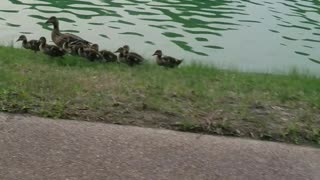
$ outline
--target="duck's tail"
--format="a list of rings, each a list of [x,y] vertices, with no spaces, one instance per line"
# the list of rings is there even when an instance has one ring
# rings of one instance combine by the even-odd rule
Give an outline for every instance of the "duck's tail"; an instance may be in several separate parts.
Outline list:
[[[176,61],[178,66],[180,64],[184,61],[183,59],[179,60],[179,59]]]

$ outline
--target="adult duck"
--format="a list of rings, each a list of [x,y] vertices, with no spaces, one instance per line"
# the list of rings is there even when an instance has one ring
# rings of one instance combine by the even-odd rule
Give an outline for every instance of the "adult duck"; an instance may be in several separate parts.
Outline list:
[[[66,53],[67,52],[63,49],[54,45],[49,45],[46,43],[46,39],[45,37],[41,37],[39,40],[40,44],[39,47],[40,51],[49,56],[54,57],[61,57],[65,55]]]
[[[26,36],[25,35],[21,35],[16,42],[22,41],[22,46],[23,48],[33,50],[35,52],[39,51],[40,49],[39,50],[40,42],[37,40],[32,40],[28,41]]]
[[[116,52],[117,53],[119,53],[119,60],[120,62],[128,64],[130,66],[138,65],[143,63],[144,62],[144,58],[140,55],[134,52],[130,52],[130,47],[127,45],[124,46],[119,48]]]
[[[85,40],[80,37],[73,34],[67,33],[61,33],[59,27],[59,23],[58,19],[54,16],[52,16],[45,22],[48,24],[53,24],[53,29],[51,35],[52,40],[57,46],[62,47],[65,42],[70,42],[74,43],[85,44],[87,45],[92,44],[91,43]]]
[[[163,56],[163,54],[161,50],[156,50],[154,54],[153,55],[153,56],[157,56],[156,59],[156,61],[159,66],[163,66],[169,68],[174,68],[179,66],[183,61],[184,60],[180,60],[170,56]]]

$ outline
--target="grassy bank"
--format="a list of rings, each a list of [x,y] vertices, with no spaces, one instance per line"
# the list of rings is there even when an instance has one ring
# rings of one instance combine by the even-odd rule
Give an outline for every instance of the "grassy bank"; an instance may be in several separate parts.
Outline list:
[[[99,121],[110,123],[165,128],[186,131],[235,136],[302,144],[320,145],[320,79],[294,73],[286,76],[235,72],[194,65],[168,70],[153,64],[148,64],[132,68],[123,65],[90,63],[80,58],[70,57],[63,59],[51,59],[39,53],[37,54],[24,50],[4,47],[0,47],[0,111],[16,113],[27,113],[47,117],[84,120],[89,121]]]

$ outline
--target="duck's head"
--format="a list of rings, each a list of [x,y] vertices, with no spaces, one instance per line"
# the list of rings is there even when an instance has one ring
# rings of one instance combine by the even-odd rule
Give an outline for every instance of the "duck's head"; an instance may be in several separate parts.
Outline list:
[[[131,48],[127,45],[125,45],[123,46],[123,50],[125,53],[129,53],[130,49]]]
[[[16,42],[21,41],[26,41],[27,39],[25,35],[21,35],[17,40]]]
[[[92,49],[96,51],[99,51],[99,45],[97,44],[92,44],[91,46],[91,50]]]
[[[122,47],[118,48],[115,52],[116,53],[123,53],[124,52],[124,48]]]
[[[44,37],[40,37],[39,41],[40,43],[41,44],[46,44],[46,38]]]
[[[162,56],[162,51],[160,50],[156,50],[153,55],[154,56],[158,55],[156,56]]]
[[[50,17],[46,22],[46,24],[56,24],[58,21],[58,19],[54,16]]]

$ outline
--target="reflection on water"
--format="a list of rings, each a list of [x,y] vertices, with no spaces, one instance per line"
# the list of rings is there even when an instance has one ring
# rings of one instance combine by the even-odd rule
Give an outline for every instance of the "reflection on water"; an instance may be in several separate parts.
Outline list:
[[[0,26],[1,32],[0,41],[10,41],[22,34],[28,34],[29,37],[36,38],[43,35],[50,37],[51,28],[44,23],[48,17],[54,15],[60,18],[61,29],[65,32],[79,33],[84,38],[97,43],[101,46],[110,49],[114,49],[124,44],[130,44],[132,48],[146,56],[150,56],[156,49],[162,49],[167,54],[183,58],[187,60],[195,60],[207,63],[213,63],[223,66],[231,66],[246,70],[267,71],[287,70],[293,67],[298,67],[320,75],[320,51],[316,51],[320,46],[320,2],[316,0],[211,0],[96,0],[89,1],[83,0],[63,0],[59,1],[53,0],[3,0],[0,4]]]

